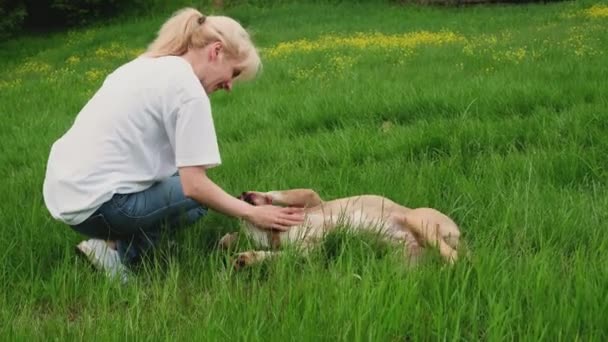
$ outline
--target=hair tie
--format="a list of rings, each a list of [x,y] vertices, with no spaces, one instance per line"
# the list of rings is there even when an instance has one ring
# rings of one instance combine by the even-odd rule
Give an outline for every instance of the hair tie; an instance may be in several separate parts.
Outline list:
[[[201,25],[205,22],[206,18],[206,16],[202,15],[198,20],[198,24]]]

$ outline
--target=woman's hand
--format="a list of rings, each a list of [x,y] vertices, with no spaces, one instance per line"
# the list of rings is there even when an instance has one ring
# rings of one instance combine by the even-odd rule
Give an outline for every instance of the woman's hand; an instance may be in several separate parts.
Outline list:
[[[256,226],[265,229],[287,231],[292,226],[304,223],[304,211],[302,208],[280,207],[269,205],[261,205],[259,206],[252,206],[249,213],[243,218]]]

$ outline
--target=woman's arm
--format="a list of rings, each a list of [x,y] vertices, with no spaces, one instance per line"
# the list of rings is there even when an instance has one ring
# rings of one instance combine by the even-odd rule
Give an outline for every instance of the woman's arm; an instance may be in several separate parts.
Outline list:
[[[268,205],[264,206],[253,206],[228,194],[220,187],[207,177],[206,171],[203,166],[190,166],[178,168],[183,191],[186,196],[210,208],[227,215],[247,220],[259,227],[271,229],[286,230],[291,226],[301,224],[304,219],[303,209],[299,208],[285,208]]]

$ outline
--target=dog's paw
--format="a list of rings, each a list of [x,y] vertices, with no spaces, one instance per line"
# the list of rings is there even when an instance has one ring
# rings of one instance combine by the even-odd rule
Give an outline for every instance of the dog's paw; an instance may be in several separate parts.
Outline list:
[[[228,250],[235,246],[238,239],[238,233],[230,233],[226,234],[220,239],[218,243],[218,247],[223,250]]]
[[[454,250],[454,251],[451,252],[446,258],[449,265],[454,265],[458,260],[458,252]]]
[[[259,205],[268,205],[273,203],[273,199],[272,198],[268,193],[264,193],[255,191],[246,191],[248,192],[243,192],[238,198],[250,204],[258,206]]]
[[[256,252],[252,251],[247,251],[249,252],[243,252],[236,255],[232,263],[234,268],[234,269],[238,270],[251,265],[255,264],[258,258],[257,257]]]

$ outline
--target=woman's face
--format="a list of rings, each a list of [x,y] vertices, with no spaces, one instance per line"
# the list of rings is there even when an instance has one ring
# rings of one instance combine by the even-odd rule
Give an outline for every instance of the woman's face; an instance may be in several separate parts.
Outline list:
[[[226,55],[220,42],[209,45],[210,49],[205,54],[207,57],[207,63],[200,69],[199,79],[207,94],[210,94],[221,89],[228,91],[232,90],[232,85],[234,80],[240,73],[239,65],[238,61]]]

